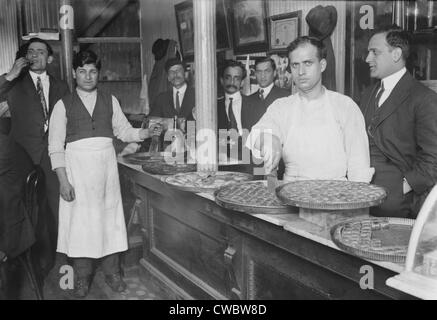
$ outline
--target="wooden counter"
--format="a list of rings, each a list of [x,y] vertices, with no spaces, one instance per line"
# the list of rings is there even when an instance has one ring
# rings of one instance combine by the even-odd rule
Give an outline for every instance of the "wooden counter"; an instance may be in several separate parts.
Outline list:
[[[342,251],[332,242],[328,233],[317,226],[300,219],[297,214],[278,215],[266,214],[251,215],[222,208],[215,203],[212,194],[196,194],[177,190],[161,181],[161,177],[143,172],[140,166],[127,164],[119,157],[119,166],[125,210],[130,210],[135,205],[140,220],[143,243],[143,256],[140,262],[146,274],[157,278],[172,292],[174,298],[193,299],[411,299],[412,297],[385,285],[386,279],[400,272],[404,266],[386,262],[368,261]],[[360,281],[370,286],[372,278],[368,270],[373,272],[373,289],[360,289]]]

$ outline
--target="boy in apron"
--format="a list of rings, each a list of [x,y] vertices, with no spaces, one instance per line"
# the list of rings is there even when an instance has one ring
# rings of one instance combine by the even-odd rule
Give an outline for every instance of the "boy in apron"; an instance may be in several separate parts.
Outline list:
[[[127,236],[121,196],[116,156],[113,145],[113,136],[125,142],[138,142],[150,137],[149,129],[134,129],[126,119],[116,98],[97,87],[99,72],[102,65],[96,54],[90,50],[77,53],[73,63],[73,75],[76,80],[77,87],[72,93],[64,97],[55,104],[50,120],[49,151],[53,170],[55,170],[60,183],[59,229],[57,251],[65,254],[72,259],[75,276],[75,285],[74,296],[85,297],[88,292],[93,270],[92,266],[95,259],[100,259],[106,282],[114,292],[122,292],[127,288],[120,274],[119,253],[128,250]]]

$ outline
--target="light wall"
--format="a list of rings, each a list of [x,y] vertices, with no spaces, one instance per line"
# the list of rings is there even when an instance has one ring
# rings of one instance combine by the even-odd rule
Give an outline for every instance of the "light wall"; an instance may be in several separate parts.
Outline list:
[[[17,23],[16,0],[0,0],[0,68],[0,75],[9,71],[15,59],[15,55],[18,48],[18,36]]]

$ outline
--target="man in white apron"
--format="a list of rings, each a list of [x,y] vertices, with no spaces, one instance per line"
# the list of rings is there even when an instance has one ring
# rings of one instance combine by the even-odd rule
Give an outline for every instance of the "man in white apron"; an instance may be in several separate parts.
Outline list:
[[[316,38],[305,36],[294,40],[288,48],[292,76],[298,92],[288,97],[278,99],[272,103],[258,123],[253,127],[246,144],[256,156],[260,156],[264,161],[266,173],[275,170],[282,156],[286,167],[284,177],[285,181],[320,179],[370,182],[374,171],[370,166],[368,141],[365,129],[364,119],[357,105],[348,97],[324,88],[321,83],[322,73],[326,68],[326,51],[322,43]]]
[[[74,75],[77,85],[73,93],[63,97],[55,106],[50,119],[49,150],[53,170],[55,170],[60,184],[59,229],[57,251],[65,254],[72,259],[75,273],[75,296],[86,297],[91,279],[93,259],[101,259],[106,282],[114,291],[121,292],[125,290],[126,286],[121,277],[119,263],[119,253],[128,249],[127,237],[120,188],[116,156],[113,146],[113,136],[125,142],[141,141],[150,136],[148,129],[133,129],[123,114],[119,103],[115,97],[97,88],[99,72],[101,65],[95,53],[91,51],[84,51],[77,54],[73,63]]]

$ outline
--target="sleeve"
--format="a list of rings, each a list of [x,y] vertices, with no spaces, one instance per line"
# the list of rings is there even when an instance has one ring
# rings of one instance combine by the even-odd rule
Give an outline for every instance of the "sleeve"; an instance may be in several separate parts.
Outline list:
[[[349,103],[345,104],[347,108],[345,114],[346,116],[343,124],[344,136],[344,140],[347,158],[347,176],[349,181],[364,182],[370,183],[374,173],[374,168],[370,168],[370,157],[368,137],[366,131],[364,118],[358,106],[350,99],[348,99]]]
[[[10,81],[6,80],[6,74],[4,74],[0,76],[0,101],[6,100],[8,91],[14,86],[14,81]]]
[[[120,105],[117,99],[112,95],[113,114],[112,121],[113,132],[116,137],[124,142],[138,142],[142,141],[139,136],[140,128],[133,128],[123,113]]]
[[[276,100],[275,102],[271,104],[265,113],[261,118],[252,128],[245,145],[248,148],[253,152],[256,157],[260,157],[259,152],[255,147],[256,142],[260,136],[264,133],[269,133],[276,136],[280,139],[281,144],[283,144],[286,136],[287,130],[287,122],[288,118],[284,112],[284,107],[291,107],[287,106],[285,101]]]
[[[65,106],[62,100],[59,100],[55,105],[52,112],[50,119],[49,127],[48,146],[48,150],[53,170],[60,167],[65,167],[65,150],[66,130],[67,120],[66,115]]]
[[[416,194],[420,194],[424,192],[435,184],[437,180],[437,94],[430,92],[422,99],[421,104],[417,106],[415,116],[415,137],[417,145],[416,148],[417,151],[415,160],[410,171],[405,172],[405,178]]]

